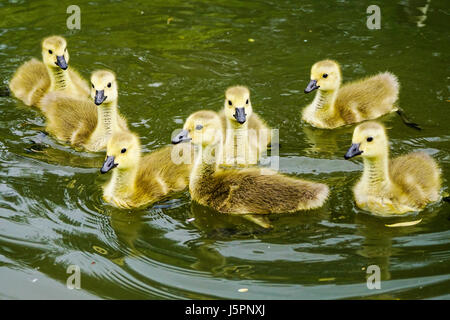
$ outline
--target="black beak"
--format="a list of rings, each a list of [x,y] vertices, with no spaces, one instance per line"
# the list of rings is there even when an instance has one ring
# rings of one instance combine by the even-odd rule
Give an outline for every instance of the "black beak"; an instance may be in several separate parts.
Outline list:
[[[104,90],[96,90],[95,98],[94,101],[97,106],[103,103],[107,97],[108,96],[104,96]]]
[[[177,144],[181,142],[189,141],[192,139],[189,136],[189,132],[187,130],[183,130],[173,138],[172,139],[172,144]]]
[[[57,56],[56,58],[57,62],[56,60],[56,65],[58,65],[61,69],[65,70],[69,67],[68,66],[64,57],[65,56]]]
[[[112,169],[116,167],[117,167],[118,164],[115,164],[114,161],[114,156],[107,156],[106,160],[105,160],[101,169],[100,170],[101,173],[104,174],[111,170]]]
[[[307,86],[304,91],[305,93],[309,93],[321,87],[319,86],[317,86],[317,80],[310,80],[309,84]]]
[[[245,123],[246,119],[245,108],[243,107],[241,108],[235,108],[235,114],[233,116],[236,120],[237,122],[241,124]]]
[[[360,144],[359,143],[357,144],[352,144],[350,148],[349,148],[347,152],[344,156],[345,159],[350,159],[350,158],[354,157],[363,153],[359,148]]]

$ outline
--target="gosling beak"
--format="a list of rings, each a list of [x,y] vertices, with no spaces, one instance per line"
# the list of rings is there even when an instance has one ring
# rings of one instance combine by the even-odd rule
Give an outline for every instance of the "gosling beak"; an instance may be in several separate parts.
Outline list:
[[[65,56],[57,56],[56,58],[57,62],[56,60],[55,64],[58,65],[61,69],[66,70],[68,67],[67,63],[64,57]]]
[[[180,133],[175,136],[172,140],[172,144],[177,144],[181,142],[189,141],[192,139],[189,137],[189,133],[188,130],[182,130]]]
[[[103,103],[107,97],[108,96],[104,96],[104,90],[96,90],[95,98],[94,101],[97,106]]]
[[[107,156],[106,160],[105,160],[101,169],[100,170],[101,173],[104,174],[111,170],[112,169],[118,166],[118,164],[114,163],[114,156]]]
[[[237,122],[241,124],[245,123],[246,119],[245,108],[243,107],[241,108],[235,108],[235,114],[233,116],[236,120]]]
[[[362,154],[364,152],[359,149],[360,145],[359,143],[355,144],[356,143],[352,144],[350,148],[349,148],[347,152],[344,156],[345,159],[349,159],[358,155]]]
[[[310,80],[309,84],[307,86],[304,91],[305,93],[309,93],[321,87],[319,86],[317,86],[317,80]]]

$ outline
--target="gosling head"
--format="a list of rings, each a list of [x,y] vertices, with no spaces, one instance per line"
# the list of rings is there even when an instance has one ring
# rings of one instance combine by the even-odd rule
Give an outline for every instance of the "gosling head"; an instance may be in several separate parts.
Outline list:
[[[222,125],[219,116],[213,111],[202,110],[194,113],[188,117],[183,127],[183,130],[176,136],[172,139],[172,143],[175,144],[186,141],[191,141],[195,145],[203,146],[214,145],[222,141]]]
[[[66,40],[62,37],[58,36],[52,36],[45,38],[42,42],[42,49],[43,63],[51,67],[58,67],[64,70],[68,69],[69,55],[67,48],[67,44]]]
[[[345,159],[349,159],[358,155],[360,155],[365,158],[376,158],[385,155],[387,151],[388,145],[388,141],[384,126],[377,122],[371,121],[360,124],[356,127],[353,134],[352,142],[351,146],[345,155]]]
[[[252,114],[252,108],[250,100],[250,94],[249,89],[243,86],[235,86],[227,89],[225,93],[225,101],[224,105],[225,113],[226,117],[230,120],[236,122],[243,125]]]
[[[118,97],[118,88],[116,79],[115,75],[112,71],[104,70],[99,70],[92,73],[91,79],[91,96],[93,99],[95,104],[98,106],[105,102],[111,102],[115,101]]]
[[[338,63],[332,60],[324,60],[316,63],[312,66],[311,71],[310,81],[304,91],[305,93],[309,93],[317,89],[325,91],[335,90],[339,88],[341,80],[341,73],[340,68]]]
[[[117,167],[124,170],[134,168],[137,166],[140,156],[141,151],[139,139],[135,134],[128,132],[117,132],[113,134],[113,135],[109,141],[108,140],[106,158],[100,170],[102,174],[106,173],[112,169]]]

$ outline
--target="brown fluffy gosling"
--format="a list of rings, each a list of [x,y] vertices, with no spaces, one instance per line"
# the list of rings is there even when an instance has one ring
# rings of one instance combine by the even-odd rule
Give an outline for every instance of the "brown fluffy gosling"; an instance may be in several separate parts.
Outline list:
[[[305,94],[318,89],[317,93],[312,103],[305,108],[302,113],[302,119],[315,127],[327,129],[331,129],[350,124],[377,118],[385,114],[399,110],[394,104],[398,100],[399,87],[399,83],[396,76],[389,72],[379,73],[379,74],[346,84],[341,87],[341,72],[339,64],[332,60],[323,60],[314,64],[311,69],[311,80],[305,90]]]
[[[10,89],[14,96],[21,100],[28,106],[38,106],[40,100],[46,93],[60,91],[68,95],[76,97],[89,97],[89,85],[73,68],[68,66],[69,58],[66,41],[63,37],[57,36],[46,37],[42,42],[42,53],[43,61],[41,62],[34,58],[26,62],[17,69],[10,82]]]
[[[195,162],[190,176],[189,189],[192,199],[203,205],[208,206],[222,213],[237,214],[258,214],[285,213],[317,208],[323,205],[328,196],[329,188],[323,184],[290,177],[265,169],[248,168],[240,169],[218,169],[218,164],[222,151],[222,136],[221,119],[214,111],[200,111],[193,114],[186,120],[183,131],[174,139],[174,143],[192,139],[192,143],[196,146]]]
[[[389,160],[389,142],[383,126],[379,123],[372,121],[358,125],[353,132],[352,145],[345,156],[346,160],[360,154],[364,162],[364,170],[361,178],[353,189],[356,204],[363,209],[379,215],[402,214],[408,212],[422,210],[428,203],[438,201],[441,184],[440,170],[434,159],[422,152],[415,152]]]

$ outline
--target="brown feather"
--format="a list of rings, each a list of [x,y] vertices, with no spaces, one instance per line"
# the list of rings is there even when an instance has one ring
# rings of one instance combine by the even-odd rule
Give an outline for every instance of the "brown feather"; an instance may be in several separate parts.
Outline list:
[[[93,102],[87,99],[69,97],[59,92],[54,92],[45,96],[42,101],[43,109],[47,119],[47,131],[62,141],[78,147],[87,142],[90,136],[95,129],[97,124],[97,108]]]
[[[279,174],[262,174],[259,169],[251,169],[233,170],[219,170],[212,175],[201,180],[191,193],[193,199],[220,212],[238,214],[246,214],[251,213],[258,214],[281,213],[287,213],[316,208],[322,206],[328,195],[328,187],[322,184],[289,177]]]

